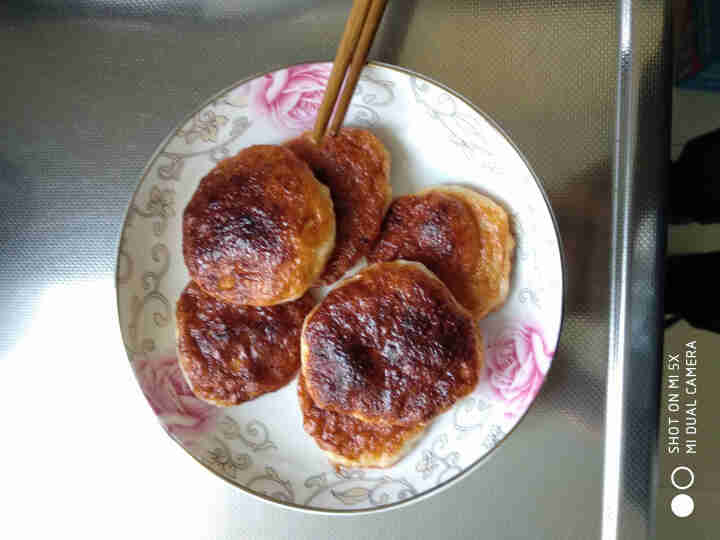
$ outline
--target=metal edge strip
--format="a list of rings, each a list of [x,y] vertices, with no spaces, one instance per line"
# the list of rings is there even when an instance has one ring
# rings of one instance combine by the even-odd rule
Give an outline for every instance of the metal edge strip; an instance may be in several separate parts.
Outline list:
[[[633,76],[634,61],[633,48],[633,13],[632,0],[620,0],[618,7],[618,65],[612,174],[613,178],[612,209],[613,231],[611,248],[609,338],[605,427],[601,540],[617,540],[620,527],[620,509],[623,485],[622,478],[625,449],[624,438],[626,412],[624,397],[626,392],[625,383],[626,362],[629,358],[631,333],[630,300],[631,253],[632,183],[634,172],[635,126],[637,93]]]

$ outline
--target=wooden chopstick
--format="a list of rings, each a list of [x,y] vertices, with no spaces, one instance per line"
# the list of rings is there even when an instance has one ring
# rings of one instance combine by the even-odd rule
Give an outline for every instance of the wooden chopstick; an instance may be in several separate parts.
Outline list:
[[[314,141],[319,143],[324,135],[326,129],[346,73],[354,52],[370,6],[370,0],[355,0],[350,13],[339,45],[322,104],[319,109],[312,136]]]
[[[331,136],[336,135],[344,120],[362,70],[365,66],[368,54],[373,42],[388,0],[372,0],[371,5],[348,71],[339,101],[337,103],[333,117],[327,132]]]

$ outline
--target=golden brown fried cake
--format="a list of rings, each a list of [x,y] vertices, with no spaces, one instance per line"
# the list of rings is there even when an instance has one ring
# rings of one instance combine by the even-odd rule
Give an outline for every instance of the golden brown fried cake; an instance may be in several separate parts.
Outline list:
[[[333,464],[349,467],[373,467],[382,468],[392,466],[409,451],[425,429],[426,424],[420,423],[407,427],[370,424],[353,417],[321,409],[317,407],[307,392],[304,379],[301,374],[298,380],[298,394],[305,430],[325,453]]]
[[[409,426],[432,419],[475,388],[482,361],[481,338],[470,313],[457,302],[444,284],[420,263],[397,261],[371,265],[336,288],[309,314],[304,323],[301,342],[302,370],[310,396],[320,408],[353,416],[363,421],[377,424]]]
[[[300,366],[300,334],[303,320],[315,304],[309,294],[296,301],[268,307],[239,306],[223,302],[207,294],[195,282],[190,282],[177,302],[176,314],[178,337],[179,365],[192,390],[198,398],[215,405],[224,406],[237,405],[266,393],[279,389],[291,380]]]
[[[370,131],[354,128],[342,128],[336,136],[325,136],[319,146],[312,142],[309,132],[285,144],[310,166],[318,179],[330,188],[337,222],[337,233],[335,249],[317,285],[330,285],[340,278],[369,251],[376,239],[384,216],[392,197],[389,179],[390,169],[390,156],[382,143]]]
[[[415,195],[402,196],[394,200],[385,218],[380,236],[369,257],[371,261],[411,260],[423,263],[445,283],[460,303],[471,311],[476,318],[481,318],[502,305],[508,296],[512,257],[515,244],[507,212],[491,200],[467,188],[448,186],[428,189]]]
[[[286,148],[280,146],[260,145],[247,148],[235,156],[222,161],[203,179],[183,214],[183,251],[186,264],[193,280],[208,293],[218,298],[235,304],[265,306],[293,300],[302,296],[321,274],[334,245],[335,221],[329,190],[315,178],[307,165]]]

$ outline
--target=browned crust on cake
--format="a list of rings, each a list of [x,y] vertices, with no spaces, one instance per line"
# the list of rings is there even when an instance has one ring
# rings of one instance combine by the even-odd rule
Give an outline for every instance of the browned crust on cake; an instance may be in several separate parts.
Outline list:
[[[369,251],[377,238],[383,218],[391,200],[390,173],[390,155],[380,140],[366,129],[342,128],[336,136],[325,136],[320,145],[313,143],[309,132],[285,144],[309,165],[318,179],[329,187],[333,201],[337,224],[337,235],[335,248],[322,275],[318,281],[317,285],[330,285],[339,279]]]
[[[209,294],[231,303],[264,306],[291,300],[302,296],[322,272],[334,245],[335,220],[328,188],[316,180],[306,164],[283,146],[257,145],[243,150],[235,156],[221,161],[202,181],[185,209],[183,217],[183,255],[192,279]]]
[[[303,329],[301,349],[303,374],[313,401],[321,408],[352,416],[371,423],[408,426],[432,419],[475,388],[482,360],[481,338],[470,313],[458,303],[444,284],[421,264],[403,261],[371,265],[333,290],[306,318]]]
[[[305,430],[326,454],[332,463],[348,467],[374,467],[381,468],[391,466],[404,456],[425,430],[426,424],[420,423],[408,427],[379,425],[367,423],[351,416],[321,409],[315,405],[307,391],[304,379],[301,374],[298,380],[298,395]]]
[[[469,189],[457,186],[442,186],[428,189],[417,194],[397,197],[390,206],[378,240],[368,258],[372,261],[410,260],[423,263],[445,283],[461,304],[471,311],[477,319],[500,307],[507,299],[515,240],[510,230],[509,216],[504,209],[488,198]]]
[[[223,406],[237,405],[284,386],[294,377],[300,365],[300,336],[303,320],[315,304],[308,293],[299,300],[269,307],[239,306],[223,302],[207,294],[195,282],[190,282],[181,295],[176,306],[179,364],[191,388],[197,397],[212,404]]]

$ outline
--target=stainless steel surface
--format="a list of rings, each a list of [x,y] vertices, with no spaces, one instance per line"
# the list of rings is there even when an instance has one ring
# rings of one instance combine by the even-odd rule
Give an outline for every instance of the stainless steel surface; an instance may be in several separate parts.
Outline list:
[[[0,529],[9,538],[52,536],[65,531],[76,537],[273,538],[501,538],[596,539],[648,537],[650,530],[656,430],[657,275],[662,223],[658,216],[667,148],[668,58],[663,47],[666,29],[663,0],[625,1],[630,25],[620,25],[618,2],[599,0],[413,0],[391,2],[370,56],[427,74],[463,94],[488,113],[509,133],[545,184],[560,225],[567,255],[569,286],[564,333],[550,377],[531,413],[489,463],[457,486],[410,507],[376,517],[335,518],[305,515],[258,502],[207,473],[161,432],[127,365],[116,322],[113,280],[114,258],[123,212],[145,161],[171,128],[208,95],[252,73],[303,60],[332,58],[350,1],[65,1],[8,2],[0,8],[3,138],[0,147],[0,355],[3,371],[2,406],[5,432],[1,470],[4,492],[11,494],[12,510],[4,513]],[[605,419],[620,422],[619,440],[605,442]],[[603,477],[604,449],[618,453]],[[618,47],[629,36],[632,49]],[[606,398],[623,406],[606,408]]]
[[[628,0],[619,4],[619,48],[614,160],[613,222],[614,226],[612,248],[609,358],[607,383],[602,540],[612,540],[654,536],[654,500],[657,484],[657,439],[662,337],[660,312],[662,284],[662,268],[657,262],[663,260],[665,231],[662,210],[669,159],[669,105],[667,95],[670,87],[669,72],[659,67],[668,52],[669,43],[661,28],[648,26],[648,19],[665,17],[662,3],[638,9]]]

